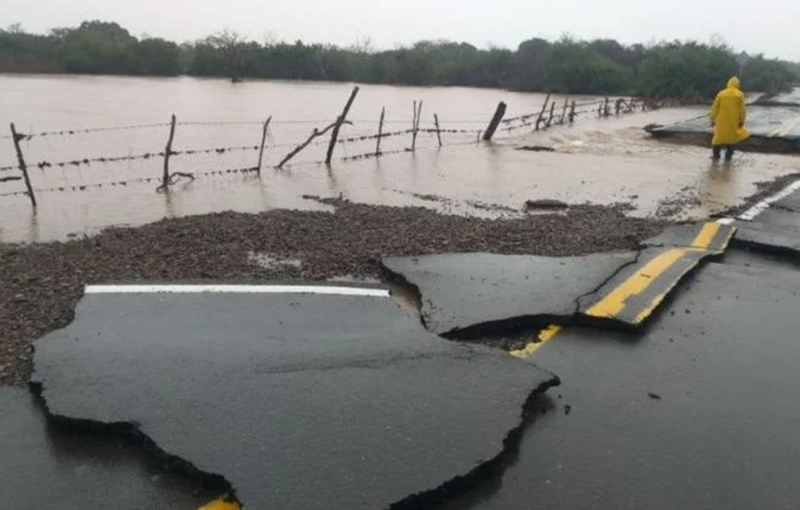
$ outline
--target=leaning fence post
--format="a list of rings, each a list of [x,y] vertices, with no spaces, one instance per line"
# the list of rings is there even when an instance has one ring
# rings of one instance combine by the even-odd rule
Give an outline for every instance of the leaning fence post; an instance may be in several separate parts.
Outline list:
[[[576,101],[573,100],[571,103],[569,117],[569,122],[570,124],[574,123],[575,118],[576,114]]]
[[[338,117],[334,127],[330,143],[328,148],[326,160],[326,164],[330,165],[331,162],[341,126],[345,121],[351,107],[356,96],[359,91],[359,87],[355,86],[344,108],[342,114]]]
[[[257,170],[257,174],[260,175],[261,173],[264,152],[266,139],[269,125],[271,121],[272,115],[266,121],[263,126],[262,136],[259,155]]]
[[[484,133],[483,138],[484,141],[490,141],[492,138],[502,119],[505,114],[507,106],[503,101],[499,102],[496,110],[487,128]]]
[[[27,189],[27,193],[31,201],[33,207],[36,208],[37,204],[32,187],[21,147],[19,142],[23,137],[17,134],[14,123],[10,123],[10,127],[12,135],[12,139],[15,146],[19,167],[23,175],[24,181]]]
[[[376,145],[376,149],[375,156],[376,158],[380,156],[380,150],[381,142],[383,131],[383,127],[385,115],[385,107],[383,107],[381,113],[379,124],[378,135]]]
[[[549,128],[551,125],[554,115],[555,102],[552,102],[551,105],[549,117],[546,123],[546,127]]]
[[[413,106],[414,110],[413,124],[412,135],[412,141],[411,150],[415,152],[415,146],[419,128],[419,124],[421,120],[421,114],[423,102],[421,101],[417,102],[415,101]]]
[[[544,114],[546,110],[548,103],[550,99],[551,95],[549,92],[546,97],[546,99],[538,116],[536,122],[535,129],[537,132],[540,128],[540,125],[543,119]]]
[[[440,126],[438,116],[438,114],[434,114],[434,118],[436,131],[438,142],[439,147],[443,147],[441,136]]]
[[[168,140],[164,154],[164,164],[162,182],[162,189],[166,191],[169,184],[169,162],[172,151],[172,146],[174,138],[176,126],[176,116],[173,114],[171,118],[170,131]]]

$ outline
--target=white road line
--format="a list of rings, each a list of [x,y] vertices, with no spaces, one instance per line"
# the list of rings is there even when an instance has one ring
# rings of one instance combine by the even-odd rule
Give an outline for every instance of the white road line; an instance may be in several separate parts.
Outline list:
[[[786,121],[778,128],[769,135],[771,137],[785,137],[800,121],[800,116],[797,116]]]
[[[800,180],[794,182],[776,194],[761,201],[756,204],[741,215],[739,217],[740,220],[748,221],[752,221],[760,214],[766,210],[772,204],[786,197],[799,189],[800,189]]]
[[[197,293],[260,294],[307,294],[373,297],[389,297],[389,291],[385,289],[336,286],[270,285],[90,285],[85,288],[85,294],[139,294],[162,293],[180,293],[193,294]]]
[[[736,219],[728,217],[724,217],[726,218],[721,218],[717,219],[717,223],[719,223],[723,225],[730,225],[734,223]]]

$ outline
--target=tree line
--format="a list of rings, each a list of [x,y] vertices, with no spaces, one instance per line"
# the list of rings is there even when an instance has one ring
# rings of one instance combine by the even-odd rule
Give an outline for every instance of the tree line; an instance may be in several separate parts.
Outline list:
[[[331,45],[278,42],[259,43],[246,40],[234,32],[223,31],[193,43],[178,44],[159,38],[136,38],[118,24],[89,20],[76,28],[53,29],[47,36],[27,33],[17,25],[0,31],[0,72],[107,74],[158,76],[186,75],[208,77],[223,77],[238,81],[245,78],[337,81],[386,84],[490,87],[526,91],[602,95],[639,95],[648,97],[699,100],[711,98],[732,75],[742,73],[746,90],[774,93],[785,90],[800,79],[800,65],[757,55],[741,69],[731,48],[721,43],[667,42],[651,45],[624,45],[610,39],[583,41],[566,37],[554,42],[536,38],[525,41],[515,50],[497,48],[479,49],[470,44],[445,41],[422,41],[411,46],[383,51],[371,51],[368,45],[344,48]]]

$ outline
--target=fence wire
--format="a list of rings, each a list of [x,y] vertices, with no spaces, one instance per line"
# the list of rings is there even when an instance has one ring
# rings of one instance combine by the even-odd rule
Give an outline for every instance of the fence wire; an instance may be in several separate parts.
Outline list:
[[[447,120],[447,127],[436,127],[397,129],[378,133],[376,120],[348,120],[335,143],[344,150],[345,155],[337,157],[335,161],[348,162],[365,160],[446,146],[476,144],[484,131],[470,126],[485,127],[489,118],[483,120],[473,119]],[[527,129],[532,131],[573,122],[577,118],[592,113],[601,117],[659,107],[634,98],[601,99],[581,102],[566,101],[545,102],[537,111],[506,118],[500,121],[499,131],[509,134]],[[147,160],[166,157],[164,150],[144,153],[85,158],[54,162],[41,160],[28,166],[42,170],[54,167],[64,168]],[[272,130],[268,128],[264,145],[248,145],[170,150],[169,157],[201,155],[223,155],[234,152],[265,151],[288,148],[297,148],[302,142],[275,143]],[[18,141],[29,141],[38,137],[72,136],[95,133],[116,132],[171,127],[171,122],[38,132],[18,135]],[[134,183],[163,183],[163,176],[137,177],[106,182],[57,186],[33,189],[33,193],[85,191],[98,188],[124,186]],[[222,175],[259,173],[259,167],[243,167],[216,169],[191,173],[175,172],[166,179],[172,184],[172,178],[192,178]],[[412,138],[416,135],[427,134],[434,141],[432,145],[417,144],[413,147],[391,147],[386,150],[379,150],[378,141],[405,136]],[[175,126],[199,127],[240,126],[264,126],[265,121],[245,120],[220,120],[216,121],[176,121]],[[330,124],[330,120],[272,120],[270,125],[305,125],[324,126]],[[360,151],[364,148],[358,143],[374,142],[374,149],[347,155],[349,144],[355,144]],[[412,125],[412,119],[384,119],[381,125]],[[324,161],[301,161],[287,164],[287,168],[310,165],[323,165]],[[328,146],[331,140],[322,139],[306,142],[303,146]],[[0,166],[0,172],[23,171],[18,165]],[[22,177],[14,175],[0,178],[0,183],[21,181]],[[13,191],[0,196],[28,195],[28,191]],[[353,129],[354,124],[375,126],[371,128]],[[446,141],[442,141],[442,135],[452,135]],[[12,139],[9,135],[0,139]]]

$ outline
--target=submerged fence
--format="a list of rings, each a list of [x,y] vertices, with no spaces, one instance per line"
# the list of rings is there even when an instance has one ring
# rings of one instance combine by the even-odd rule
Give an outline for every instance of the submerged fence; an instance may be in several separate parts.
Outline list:
[[[420,135],[427,134],[432,141],[430,148],[491,141],[497,134],[518,135],[573,123],[581,116],[609,117],[658,108],[664,104],[633,98],[604,99],[582,102],[548,95],[541,107],[532,112],[506,118],[507,105],[501,102],[485,126],[478,129],[441,125],[438,113],[433,113],[429,127],[422,127],[423,101],[413,101],[410,128],[389,130],[386,126],[399,122],[386,120],[386,109],[382,108],[376,130],[343,136],[342,132],[355,124],[347,117],[360,89],[355,86],[338,117],[330,122],[317,122],[306,138],[283,144],[275,143],[271,128],[276,124],[270,116],[262,122],[246,121],[220,122],[179,122],[174,114],[169,122],[161,123],[26,133],[18,132],[14,123],[10,127],[10,136],[1,136],[0,141],[11,140],[17,160],[15,165],[0,166],[0,184],[19,182],[25,189],[0,193],[1,197],[27,194],[33,207],[37,207],[36,193],[55,191],[80,191],[107,186],[126,186],[130,183],[152,182],[157,184],[156,192],[168,192],[172,186],[181,181],[191,181],[206,175],[249,174],[260,175],[265,167],[265,152],[282,150],[286,153],[270,167],[280,170],[289,167],[298,155],[312,146],[325,148],[325,159],[301,163],[332,165],[337,148],[358,145],[360,152],[338,157],[336,161],[347,162],[417,151]],[[163,150],[133,154],[88,157],[50,161],[44,160],[28,163],[25,156],[25,144],[33,140],[57,137],[72,137],[100,133],[124,132],[163,129],[168,133]],[[108,180],[96,183],[58,186],[47,188],[34,188],[30,176],[31,169],[37,168],[44,173],[54,168],[75,169],[96,164],[113,165],[128,162],[158,160],[158,174],[129,176],[124,179]],[[188,126],[201,127],[221,126],[254,127],[253,144],[178,150],[173,148],[177,130]],[[252,152],[252,165],[220,168],[204,171],[178,171],[170,166],[175,158],[197,155],[221,155]],[[384,144],[397,139],[408,142],[387,151]],[[281,124],[304,124],[310,121],[285,121]]]

